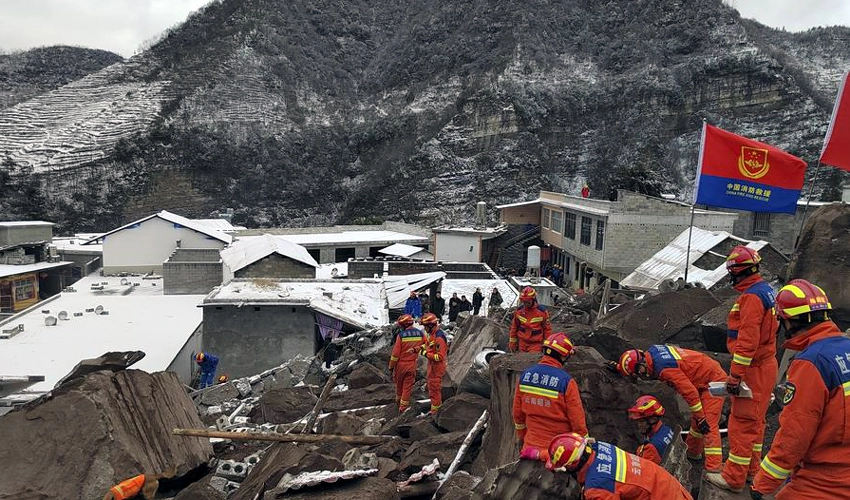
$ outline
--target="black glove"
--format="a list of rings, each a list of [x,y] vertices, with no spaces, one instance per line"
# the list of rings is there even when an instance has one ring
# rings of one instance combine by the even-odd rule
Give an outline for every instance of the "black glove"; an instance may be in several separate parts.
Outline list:
[[[710,431],[710,427],[705,417],[701,418],[701,419],[697,420],[697,428],[698,432],[704,435],[707,435]]]
[[[733,375],[729,375],[726,382],[726,389],[729,394],[735,396],[739,396],[740,392],[741,377]]]
[[[754,490],[751,487],[750,492],[750,497],[755,500],[762,500],[763,498],[763,494]]]
[[[605,366],[607,369],[615,373],[619,373],[618,368],[618,363],[615,361],[606,361]]]

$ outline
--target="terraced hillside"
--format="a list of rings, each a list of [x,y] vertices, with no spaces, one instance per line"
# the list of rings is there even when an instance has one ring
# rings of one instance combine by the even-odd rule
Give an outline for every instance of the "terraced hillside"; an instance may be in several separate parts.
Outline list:
[[[140,55],[48,93],[0,111],[0,187],[8,193],[29,192],[34,196],[0,197],[0,213],[9,217],[28,214],[59,221],[61,229],[102,229],[155,209],[175,209],[188,216],[204,216],[226,207],[235,208],[236,222],[250,225],[327,224],[367,217],[439,222],[469,218],[475,201],[504,202],[532,196],[540,189],[572,191],[587,179],[595,196],[605,197],[617,187],[689,197],[695,168],[698,132],[702,120],[772,143],[814,162],[820,149],[840,73],[850,65],[850,28],[819,29],[803,34],[782,33],[743,19],[719,0],[638,0],[534,2],[418,0],[401,4],[364,0],[215,0]],[[818,191],[831,198],[842,176],[834,172]]]

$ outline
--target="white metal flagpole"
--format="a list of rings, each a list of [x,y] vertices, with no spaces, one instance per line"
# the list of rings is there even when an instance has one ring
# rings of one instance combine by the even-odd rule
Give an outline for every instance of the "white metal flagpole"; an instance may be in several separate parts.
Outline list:
[[[684,268],[684,282],[688,283],[688,274],[690,263],[690,253],[694,220],[695,208],[695,204],[698,197],[699,181],[701,173],[704,154],[705,139],[706,133],[706,121],[704,118],[700,144],[698,166],[695,182],[694,197],[691,207],[688,240]]]

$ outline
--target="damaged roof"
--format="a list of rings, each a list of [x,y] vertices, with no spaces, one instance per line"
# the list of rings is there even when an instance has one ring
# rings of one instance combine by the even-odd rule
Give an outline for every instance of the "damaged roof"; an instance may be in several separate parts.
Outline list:
[[[770,246],[768,242],[762,240],[754,241],[742,239],[724,231],[709,231],[694,226],[691,239],[688,275],[688,283],[700,282],[708,290],[727,277],[725,265],[726,251],[714,252],[715,248],[719,247],[727,240],[758,250]],[[659,284],[665,280],[674,280],[684,276],[684,268],[688,245],[689,230],[685,229],[669,244],[647,260],[619,283],[623,286],[634,289],[645,290],[658,289]],[[713,253],[720,257],[721,265],[706,270],[694,264],[704,256]]]
[[[293,242],[267,234],[262,236],[243,239],[238,239],[229,247],[222,250],[221,255],[223,261],[233,273],[241,269],[275,253],[314,267],[320,266],[304,247]]]

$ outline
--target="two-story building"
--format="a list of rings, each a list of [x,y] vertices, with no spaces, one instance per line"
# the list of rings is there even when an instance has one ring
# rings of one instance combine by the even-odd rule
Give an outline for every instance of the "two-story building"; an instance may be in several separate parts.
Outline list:
[[[618,282],[672,240],[690,224],[691,205],[618,189],[616,201],[594,199],[543,191],[537,199],[531,201],[498,206],[502,223],[512,225],[539,224],[541,238],[548,249],[542,253],[549,256],[548,265],[561,265],[565,274],[565,283],[572,283],[575,288],[589,288],[606,277]],[[698,209],[694,213],[694,225],[705,229],[731,232],[738,214]]]

